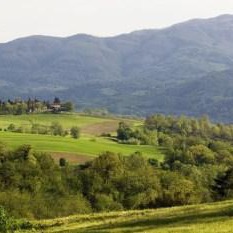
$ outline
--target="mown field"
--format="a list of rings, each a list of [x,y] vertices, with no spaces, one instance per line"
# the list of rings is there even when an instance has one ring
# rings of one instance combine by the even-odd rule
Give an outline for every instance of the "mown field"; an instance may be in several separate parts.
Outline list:
[[[233,201],[226,201],[215,203],[180,207],[166,208],[154,210],[128,211],[104,213],[85,215],[78,215],[65,218],[41,221],[36,221],[32,222],[35,228],[35,232],[41,232],[42,227],[44,232],[83,233],[160,233],[227,233],[231,233],[233,228]]]
[[[51,125],[52,122],[59,122],[65,129],[73,126],[77,126],[81,128],[83,134],[96,135],[100,134],[104,132],[108,132],[115,131],[119,121],[124,120],[131,124],[140,124],[140,121],[128,119],[116,118],[105,118],[88,116],[77,114],[33,114],[31,115],[0,115],[0,127],[3,129],[7,128],[12,123],[19,127],[21,126],[25,128],[25,129],[30,128],[32,124],[39,124],[47,126]],[[107,125],[110,127],[106,128],[106,126]]]
[[[137,151],[141,152],[144,156],[157,159],[161,161],[163,157],[161,150],[154,146],[132,145],[119,144],[109,138],[99,137],[102,133],[111,133],[114,135],[118,126],[119,121],[123,120],[136,127],[143,123],[138,120],[111,118],[105,118],[85,116],[74,114],[36,114],[38,115],[4,116],[0,116],[0,127],[2,130],[0,133],[0,141],[4,143],[11,148],[15,148],[23,144],[30,144],[34,150],[48,152],[57,160],[62,157],[65,157],[70,163],[77,163],[84,162],[96,156],[105,151],[109,151],[125,155],[129,155]],[[81,130],[81,137],[77,140],[73,139],[69,136],[65,137],[57,136],[22,133],[5,132],[4,130],[12,123],[18,127],[22,126],[26,129],[31,127],[32,123],[36,123],[49,126],[53,122],[59,122],[65,128],[69,128],[73,126],[78,126]]]

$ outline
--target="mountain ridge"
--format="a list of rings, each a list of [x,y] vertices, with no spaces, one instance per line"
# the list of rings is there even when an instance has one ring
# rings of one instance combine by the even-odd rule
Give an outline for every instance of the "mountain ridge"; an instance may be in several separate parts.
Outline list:
[[[146,115],[155,112],[160,112],[168,114],[188,114],[197,116],[208,113],[213,120],[232,122],[230,107],[220,114],[213,105],[208,105],[211,109],[206,109],[199,103],[203,103],[204,94],[194,98],[188,97],[183,95],[187,90],[183,87],[187,87],[196,81],[199,85],[212,74],[223,76],[225,81],[231,78],[231,73],[227,70],[232,70],[233,58],[233,15],[222,15],[217,17],[208,19],[194,19],[162,29],[155,29],[143,30],[111,37],[97,37],[85,34],[77,34],[69,37],[33,36],[17,39],[10,42],[0,44],[0,98],[10,98],[20,96],[24,98],[35,96],[42,98],[51,98],[58,95],[65,99],[70,99],[74,101],[81,107],[107,107],[110,111],[122,114],[131,114]],[[224,92],[233,81],[221,86],[220,97],[225,105],[226,98]],[[179,101],[174,103],[173,89],[180,90]],[[186,105],[186,101],[195,99],[194,106],[190,105],[189,110],[181,107]],[[215,102],[215,95],[211,91],[210,101]],[[208,85],[205,85],[205,90],[208,95]],[[226,100],[233,99],[231,93]],[[215,80],[212,85],[220,82]]]
[[[172,24],[169,26],[164,27],[160,28],[155,28],[139,29],[126,33],[121,33],[116,35],[110,36],[98,36],[86,33],[82,33],[72,34],[68,36],[63,36],[43,35],[39,34],[24,36],[14,39],[10,40],[6,42],[0,42],[0,46],[2,44],[6,44],[19,40],[28,38],[39,37],[51,38],[58,39],[67,39],[72,37],[81,36],[88,36],[96,38],[107,39],[119,37],[126,35],[135,34],[147,31],[157,31],[166,30],[172,27],[177,26],[188,23],[190,23],[198,21],[207,21],[219,19],[231,19],[233,18],[233,14],[224,14],[216,16],[215,16],[208,18],[195,18],[187,20],[183,22],[179,22],[174,24]]]

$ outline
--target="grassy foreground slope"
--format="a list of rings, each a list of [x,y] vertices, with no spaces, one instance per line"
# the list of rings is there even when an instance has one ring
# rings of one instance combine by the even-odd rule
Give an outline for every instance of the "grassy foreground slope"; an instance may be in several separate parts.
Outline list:
[[[105,213],[86,215],[73,216],[65,218],[34,222],[35,227],[37,225],[43,226],[46,232],[83,233],[163,233],[221,233],[228,233],[232,232],[233,226],[233,201],[225,201],[216,203],[168,208],[153,210],[132,211],[118,212]]]

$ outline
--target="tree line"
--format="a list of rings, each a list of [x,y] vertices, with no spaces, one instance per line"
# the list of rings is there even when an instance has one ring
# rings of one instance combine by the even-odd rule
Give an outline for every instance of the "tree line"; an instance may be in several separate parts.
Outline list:
[[[99,211],[121,210],[149,208],[197,203],[204,201],[205,195],[199,191],[198,184],[189,177],[173,171],[164,170],[150,164],[148,160],[138,153],[133,154],[127,157],[109,152],[105,152],[97,158],[83,165],[75,166],[71,166],[67,163],[56,165],[49,155],[42,153],[37,153],[32,151],[30,145],[24,145],[14,151],[9,151],[3,146],[1,146],[0,167],[0,206],[4,206],[7,211],[17,218],[50,218],[80,213],[89,213]]]
[[[31,124],[30,128],[29,126],[23,127],[25,126],[16,126],[16,125],[12,123],[6,128],[5,129],[1,128],[0,127],[0,131],[5,131],[19,133],[25,133],[38,134],[47,135],[60,136],[64,137],[68,135],[69,135],[73,138],[78,139],[80,136],[80,128],[76,126],[72,126],[71,128],[64,128],[63,125],[56,121],[55,121],[50,124],[51,125],[47,125],[36,123],[31,123]]]
[[[43,113],[48,112],[57,113],[62,111],[69,112],[73,111],[74,110],[74,106],[72,102],[68,101],[69,102],[63,102],[57,97],[55,97],[53,101],[43,101],[36,98],[34,99],[29,98],[26,100],[18,99],[12,100],[8,99],[7,101],[1,100],[0,101],[0,114],[4,115],[9,114],[20,115],[24,114],[37,113]]]

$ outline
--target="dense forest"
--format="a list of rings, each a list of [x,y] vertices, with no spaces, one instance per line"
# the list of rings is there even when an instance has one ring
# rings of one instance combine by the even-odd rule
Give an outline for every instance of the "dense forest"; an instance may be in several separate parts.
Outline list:
[[[132,128],[120,121],[116,136],[119,143],[159,145],[165,155],[164,161],[160,162],[152,158],[146,159],[138,151],[130,156],[126,156],[109,152],[104,152],[98,157],[93,160],[81,165],[70,165],[64,158],[60,159],[59,165],[55,163],[49,154],[34,152],[30,145],[24,145],[14,150],[9,150],[4,144],[0,144],[0,205],[12,215],[18,218],[25,217],[31,219],[51,218],[61,216],[65,216],[77,213],[88,213],[102,211],[137,209],[163,207],[216,201],[232,197],[233,193],[233,147],[232,143],[233,125],[212,124],[206,116],[199,119],[158,115],[153,115],[146,119],[143,126]]]

